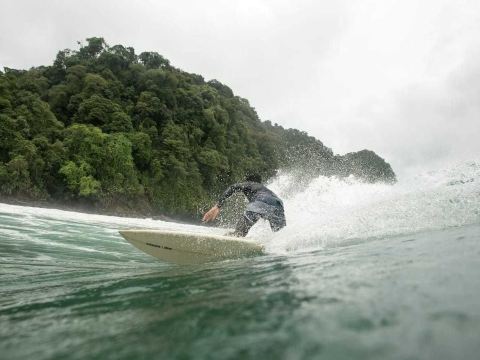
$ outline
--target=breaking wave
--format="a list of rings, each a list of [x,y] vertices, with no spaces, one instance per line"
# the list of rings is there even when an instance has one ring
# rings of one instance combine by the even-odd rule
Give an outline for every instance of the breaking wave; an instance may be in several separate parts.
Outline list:
[[[267,238],[267,246],[273,251],[291,250],[329,246],[363,239],[384,237],[421,232],[471,224],[480,222],[480,162],[471,161],[453,166],[447,169],[427,172],[399,182],[394,185],[365,183],[352,177],[341,179],[320,176],[305,184],[298,175],[286,173],[281,174],[270,183],[270,187],[285,200],[285,204],[288,226],[278,234],[270,235],[266,226],[261,225],[252,230],[253,236]]]

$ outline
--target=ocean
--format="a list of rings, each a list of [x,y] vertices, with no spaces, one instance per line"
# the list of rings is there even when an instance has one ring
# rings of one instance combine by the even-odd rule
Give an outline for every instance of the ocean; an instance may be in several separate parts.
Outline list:
[[[262,221],[252,229],[249,239],[265,245],[267,253],[263,256],[191,266],[180,266],[161,262],[139,251],[122,239],[117,230],[124,228],[148,228],[194,230],[221,233],[227,230],[171,223],[149,219],[124,218],[0,204],[0,358],[6,359],[402,359],[478,359],[480,352],[480,162],[472,161],[441,170],[422,173],[392,185],[364,183],[353,178],[341,179],[318,177],[307,181],[288,173],[281,174],[268,185],[285,200],[288,227],[274,235]]]

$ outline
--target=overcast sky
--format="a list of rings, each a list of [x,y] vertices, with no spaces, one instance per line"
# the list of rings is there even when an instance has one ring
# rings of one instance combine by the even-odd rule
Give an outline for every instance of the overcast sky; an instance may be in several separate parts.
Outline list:
[[[339,154],[368,148],[377,152],[401,172],[414,167],[435,167],[450,159],[464,160],[479,159],[480,152],[480,0],[330,0],[326,1],[282,0],[216,0],[134,1],[2,0],[0,16],[0,67],[27,68],[34,66],[51,64],[58,50],[77,47],[76,42],[92,36],[103,36],[110,45],[120,44],[134,47],[136,51],[157,51],[183,70],[200,74],[208,80],[214,78],[230,86],[237,95],[247,98],[263,119],[307,131]]]

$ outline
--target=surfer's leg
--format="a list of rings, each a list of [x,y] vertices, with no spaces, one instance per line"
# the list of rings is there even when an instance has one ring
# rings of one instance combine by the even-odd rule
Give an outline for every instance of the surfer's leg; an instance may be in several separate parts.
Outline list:
[[[257,222],[260,217],[260,214],[249,211],[245,211],[245,212],[242,217],[237,222],[234,234],[235,236],[244,237],[245,237],[252,226]]]
[[[286,226],[286,221],[283,208],[277,208],[272,215],[268,217],[268,218],[272,231],[276,232]]]
[[[270,226],[272,230],[272,231],[276,232],[280,230],[287,225],[285,219],[281,219],[283,220],[270,220]]]

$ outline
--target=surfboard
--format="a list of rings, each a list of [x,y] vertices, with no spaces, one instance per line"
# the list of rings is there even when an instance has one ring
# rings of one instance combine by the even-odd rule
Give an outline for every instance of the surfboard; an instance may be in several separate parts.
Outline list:
[[[119,233],[129,242],[137,248],[142,251],[161,260],[178,264],[195,264],[260,255],[264,253],[264,247],[251,241],[234,237],[210,234],[206,234],[189,232],[181,232],[165,230],[150,230],[131,229],[127,230],[120,230]]]

